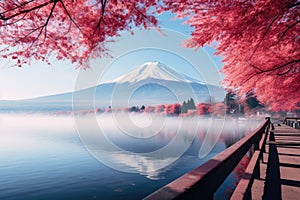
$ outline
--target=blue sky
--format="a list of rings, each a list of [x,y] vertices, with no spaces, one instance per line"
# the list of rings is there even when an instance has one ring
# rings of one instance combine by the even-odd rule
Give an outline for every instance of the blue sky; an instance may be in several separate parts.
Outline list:
[[[222,65],[220,58],[212,56],[214,49],[206,47],[197,51],[190,49],[182,48],[181,43],[188,38],[192,30],[189,26],[181,24],[181,20],[170,20],[173,16],[169,13],[164,13],[158,17],[160,26],[165,36],[152,29],[149,33],[138,29],[134,36],[127,33],[122,34],[121,38],[117,38],[116,42],[108,45],[113,57],[109,59],[101,58],[91,61],[92,69],[86,71],[76,70],[74,66],[67,61],[58,61],[53,58],[50,66],[42,62],[33,62],[31,66],[23,66],[22,68],[14,67],[10,67],[9,60],[0,59],[0,100],[23,99],[73,91],[76,80],[79,73],[84,73],[86,76],[98,74],[98,83],[107,81],[115,78],[125,73],[146,62],[153,61],[159,61],[173,68],[177,71],[197,79],[216,85],[220,82],[220,76],[217,71]],[[83,88],[91,86],[96,83],[87,81],[86,85],[82,86]]]

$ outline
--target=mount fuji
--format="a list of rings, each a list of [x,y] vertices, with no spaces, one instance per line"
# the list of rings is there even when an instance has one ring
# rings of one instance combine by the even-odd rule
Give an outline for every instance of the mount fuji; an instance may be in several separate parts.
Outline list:
[[[93,87],[79,91],[53,95],[24,100],[14,101],[0,101],[0,110],[5,111],[49,111],[72,110],[73,97],[76,102],[77,108],[82,109],[92,109],[96,107],[104,108],[110,106],[117,107],[139,105],[137,106],[146,105],[144,106],[150,105],[172,103],[177,102],[181,103],[186,100],[192,97],[197,102],[204,101],[212,97],[217,101],[222,101],[224,98],[224,89],[216,86],[206,84],[200,81],[177,72],[171,68],[159,62],[147,62],[137,67],[132,71],[110,81],[105,82]],[[91,105],[91,97],[94,97],[95,104]]]
[[[195,82],[200,82],[196,80],[184,75],[177,72],[171,68],[162,63],[158,62],[147,62],[142,65],[138,67],[134,70],[115,79],[110,82],[117,83],[124,83],[128,82],[130,83],[134,83],[151,79],[161,80],[165,81],[184,82],[190,83]]]

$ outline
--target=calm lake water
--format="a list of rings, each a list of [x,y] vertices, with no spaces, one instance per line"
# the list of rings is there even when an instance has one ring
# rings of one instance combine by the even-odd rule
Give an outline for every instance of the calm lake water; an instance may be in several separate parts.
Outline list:
[[[100,128],[102,135],[97,135],[99,130],[87,121],[95,119],[91,116],[84,116],[76,117],[63,115],[59,116],[43,114],[0,114],[0,199],[132,199],[140,199],[146,196],[187,172],[195,168],[220,152],[257,127],[259,122],[254,120],[240,121],[231,119],[223,123],[219,120],[171,117],[134,115],[129,117],[136,125],[132,128],[121,123],[122,116],[116,118],[110,115],[97,115],[96,120]],[[232,189],[237,178],[233,172],[216,194],[216,199],[228,199],[228,194]],[[202,145],[209,150],[209,154],[203,158],[199,159],[199,151]],[[150,153],[160,150],[169,144],[174,146],[158,156]],[[204,143],[207,134],[211,134],[217,141],[214,146],[213,141],[209,140]],[[175,150],[187,148],[179,157],[175,155]],[[112,148],[103,147],[109,143],[112,144]],[[196,130],[191,124],[198,123]],[[220,137],[215,133],[222,130]],[[104,144],[103,140],[109,142]],[[180,137],[176,138],[179,133]]]

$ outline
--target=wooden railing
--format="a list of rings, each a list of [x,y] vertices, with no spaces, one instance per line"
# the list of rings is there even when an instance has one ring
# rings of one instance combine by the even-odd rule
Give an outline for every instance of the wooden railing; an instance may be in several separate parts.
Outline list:
[[[145,200],[170,199],[213,199],[213,196],[216,191],[238,164],[245,154],[253,147],[255,152],[252,158],[255,157],[258,161],[258,158],[262,158],[262,152],[264,151],[264,147],[270,126],[270,119],[266,117],[266,120],[255,130],[237,142],[233,145],[217,155],[199,167],[187,173],[170,183],[146,197]],[[246,187],[241,188],[241,192],[247,195],[248,188],[251,187],[251,177],[249,177],[249,182]],[[253,164],[254,173],[259,173],[259,166],[257,161]]]
[[[287,117],[285,118],[283,123],[294,128],[299,129],[300,129],[300,117]]]

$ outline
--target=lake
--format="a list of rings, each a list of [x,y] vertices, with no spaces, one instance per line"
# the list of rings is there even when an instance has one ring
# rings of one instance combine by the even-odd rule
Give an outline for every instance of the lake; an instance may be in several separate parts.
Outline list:
[[[197,167],[234,143],[257,127],[259,120],[239,120],[231,119],[225,120],[204,118],[152,116],[140,114],[132,114],[128,116],[107,114],[81,116],[29,113],[25,114],[4,113],[0,115],[0,199],[135,199],[140,199],[146,196],[187,172]],[[214,196],[218,199],[228,199],[237,179],[237,173],[233,172]]]

